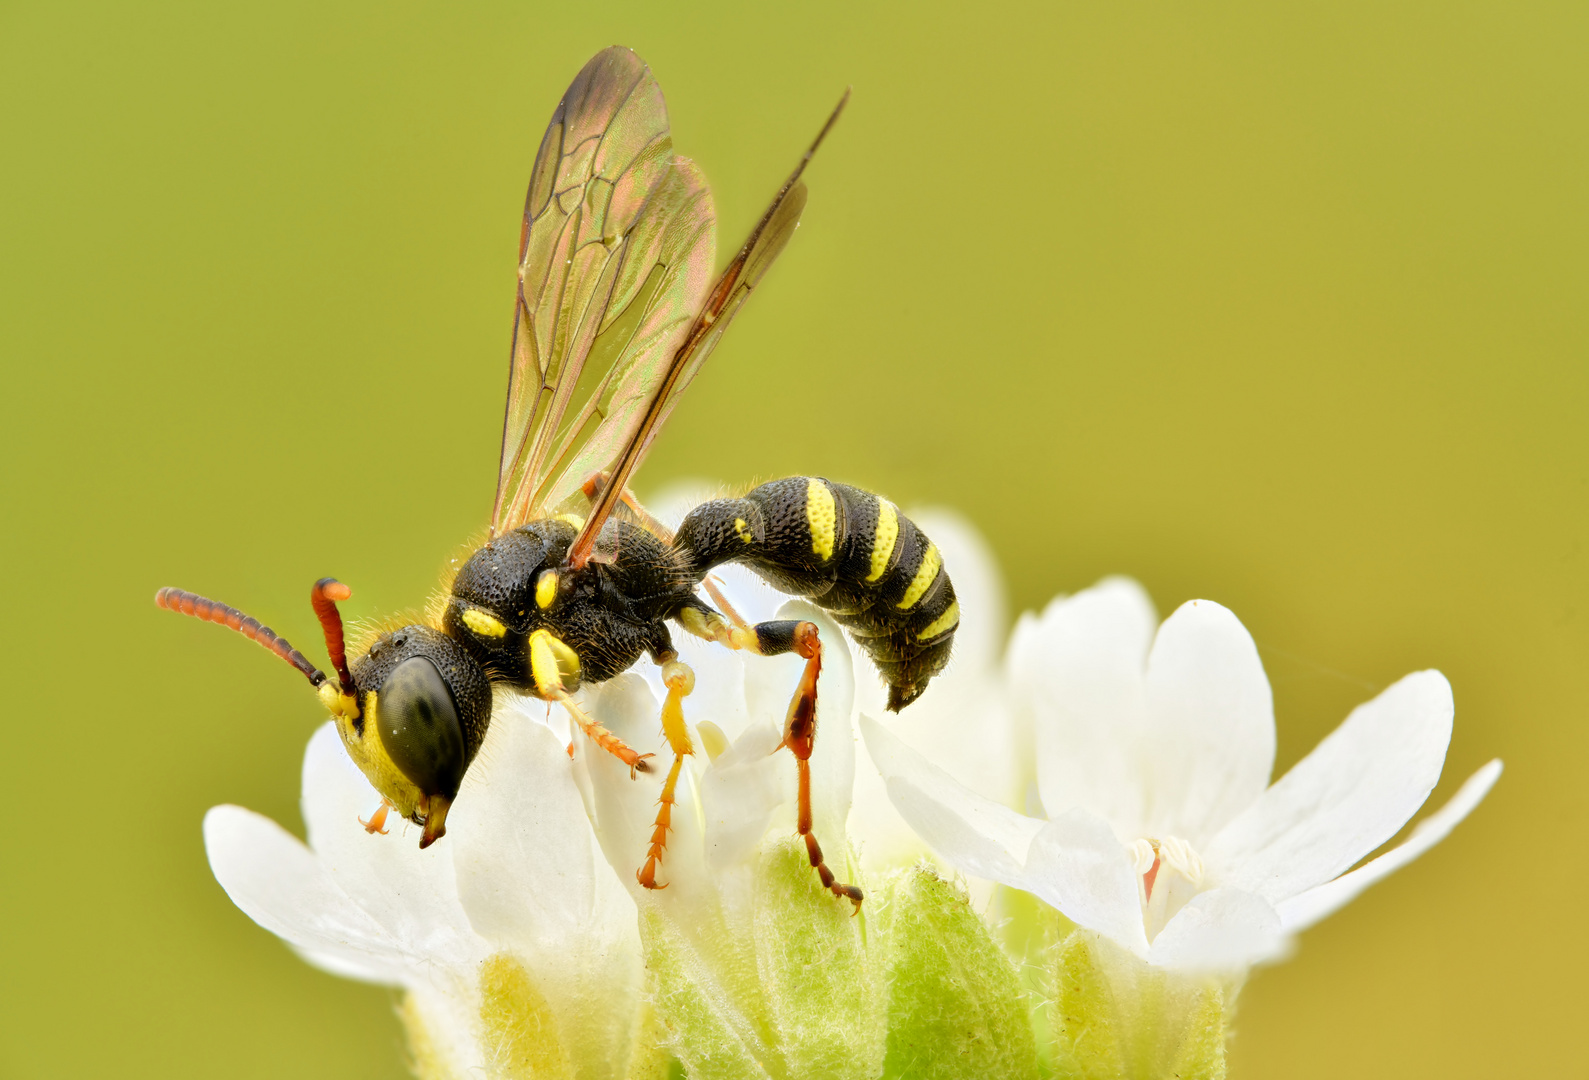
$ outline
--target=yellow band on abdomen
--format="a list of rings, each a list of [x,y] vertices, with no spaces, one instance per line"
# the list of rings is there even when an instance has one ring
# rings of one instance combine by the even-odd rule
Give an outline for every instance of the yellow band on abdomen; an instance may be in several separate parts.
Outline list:
[[[936,578],[941,568],[941,559],[935,545],[930,544],[922,559],[921,563],[905,594],[896,606],[900,609],[908,609],[918,602]]]
[[[816,478],[809,478],[806,501],[806,513],[811,534],[813,553],[825,561],[831,559],[835,545],[836,535],[836,507],[833,494],[824,482]]]
[[[916,634],[919,641],[928,641],[939,636],[956,626],[959,620],[958,602],[954,601],[937,619]]]
[[[870,557],[870,572],[864,581],[873,582],[879,580],[888,567],[898,536],[898,517],[895,507],[885,499],[878,498],[878,515]]]

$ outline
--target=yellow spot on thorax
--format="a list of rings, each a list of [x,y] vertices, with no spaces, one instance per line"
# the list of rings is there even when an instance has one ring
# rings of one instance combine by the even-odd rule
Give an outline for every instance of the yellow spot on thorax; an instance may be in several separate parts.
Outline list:
[[[918,602],[936,578],[941,568],[941,558],[935,545],[929,544],[918,569],[904,595],[896,606],[900,609],[908,609]]]
[[[919,641],[927,641],[937,637],[956,626],[959,620],[958,602],[955,601],[936,619],[916,635]]]
[[[813,553],[825,561],[831,559],[836,541],[836,506],[832,492],[822,480],[815,478],[809,478],[806,501],[806,514],[811,533]]]
[[[506,634],[506,627],[502,622],[485,612],[475,608],[466,608],[463,612],[461,618],[465,626],[476,634],[483,637],[500,638]]]
[[[888,567],[898,536],[898,518],[895,506],[886,500],[878,498],[878,517],[874,533],[870,559],[870,572],[864,581],[875,582],[880,578]]]
[[[568,524],[576,530],[576,532],[580,531],[584,528],[585,519],[578,515],[569,513],[555,515],[555,519]]]
[[[555,570],[548,570],[541,573],[536,583],[535,592],[535,601],[538,608],[545,609],[550,607],[557,595],[559,576]]]

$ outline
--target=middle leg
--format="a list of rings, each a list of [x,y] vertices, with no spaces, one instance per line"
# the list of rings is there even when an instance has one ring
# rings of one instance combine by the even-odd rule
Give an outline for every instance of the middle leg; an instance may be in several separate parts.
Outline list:
[[[682,699],[693,691],[694,671],[670,654],[661,662],[663,679],[668,689],[661,716],[663,732],[675,757],[662,790],[652,836],[645,863],[637,873],[638,882],[647,889],[665,888],[666,884],[656,883],[656,872],[665,852],[667,835],[671,828],[671,814],[676,801],[676,789],[684,757],[693,754],[694,750],[683,715]]]

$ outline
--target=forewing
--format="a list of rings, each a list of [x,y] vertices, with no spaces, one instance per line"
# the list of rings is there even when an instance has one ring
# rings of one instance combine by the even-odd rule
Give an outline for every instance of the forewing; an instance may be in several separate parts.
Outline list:
[[[632,235],[629,254],[619,276],[609,317],[593,347],[587,378],[593,383],[562,427],[532,503],[540,509],[556,508],[580,490],[585,481],[617,459],[639,415],[646,410],[705,298],[715,258],[715,218],[711,193],[699,169],[687,159],[676,158],[670,176],[658,190]]]
[[[705,203],[706,265],[711,266],[709,197],[692,168],[674,161],[662,91],[643,62],[628,49],[610,48],[596,55],[570,84],[544,136],[533,169],[524,213],[509,380],[497,490],[492,517],[493,535],[515,527],[544,508],[579,430],[570,429],[577,389],[592,393],[586,367],[601,331],[623,324],[659,337],[682,338],[706,280],[688,264],[697,252],[700,208]],[[666,318],[651,318],[658,308],[686,308],[686,317],[674,330]],[[599,388],[615,391],[623,383],[593,372]],[[676,226],[678,210],[689,207],[696,217]],[[637,298],[645,301],[628,325],[623,320]],[[652,274],[662,252],[676,261]]]
[[[611,459],[610,474],[566,558],[571,566],[581,566],[593,556],[600,532],[662,425],[743,304],[792,237],[807,200],[807,190],[800,177],[845,106],[849,96],[847,91],[812,144],[780,189],[743,246],[715,282],[704,305],[656,381],[655,389],[648,395],[643,410],[636,410],[620,452]]]

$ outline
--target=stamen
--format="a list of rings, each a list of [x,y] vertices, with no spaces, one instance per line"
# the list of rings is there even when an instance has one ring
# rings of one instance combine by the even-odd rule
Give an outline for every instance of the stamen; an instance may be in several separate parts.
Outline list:
[[[1127,851],[1138,877],[1139,897],[1142,905],[1145,934],[1151,942],[1173,916],[1202,890],[1205,870],[1201,858],[1187,841],[1176,837],[1138,839],[1128,846]]]

